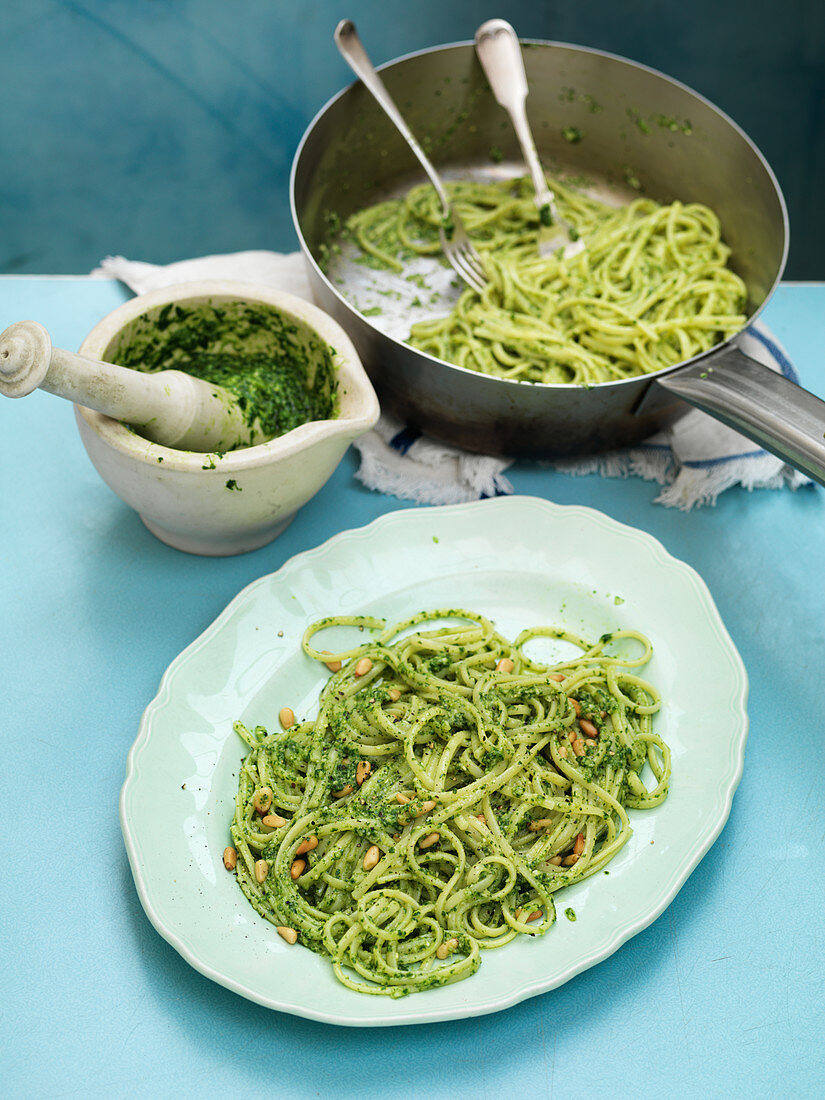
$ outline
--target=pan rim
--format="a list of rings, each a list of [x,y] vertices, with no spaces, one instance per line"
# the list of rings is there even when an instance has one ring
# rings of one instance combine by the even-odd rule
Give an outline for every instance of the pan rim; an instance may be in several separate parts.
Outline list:
[[[720,353],[746,332],[766,307],[781,281],[787,261],[790,243],[790,230],[787,206],[778,178],[761,150],[745,131],[724,111],[709,99],[688,85],[656,68],[609,51],[560,41],[519,37],[521,45],[560,48],[610,59],[654,76],[693,97],[718,116],[748,145],[757,158],[771,183],[781,212],[783,243],[782,252],[775,275],[761,303],[750,312],[742,328],[710,348],[690,358],[652,372],[630,376],[626,378],[589,384],[537,382],[483,374],[440,358],[389,335],[375,325],[341,294],[319,266],[304,236],[296,207],[296,184],[299,164],[306,144],[320,121],[334,105],[361,82],[356,78],[328,99],[309,122],[295,151],[290,172],[289,190],[290,210],[293,223],[305,261],[310,263],[315,274],[340,304],[380,337],[419,356],[431,363],[489,383],[535,388],[551,391],[564,391],[572,389],[601,390],[652,381],[690,367],[694,364]],[[469,39],[424,48],[401,55],[376,66],[378,73],[424,55],[462,48],[474,48],[474,42]]]

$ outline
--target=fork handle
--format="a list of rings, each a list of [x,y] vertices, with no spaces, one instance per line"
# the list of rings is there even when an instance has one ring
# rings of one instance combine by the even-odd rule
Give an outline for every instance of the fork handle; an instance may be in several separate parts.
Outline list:
[[[449,200],[444,187],[436,171],[413,134],[407,125],[370,60],[362,44],[353,21],[347,19],[340,21],[334,32],[334,38],[341,55],[370,92],[399,131],[422,166],[435,189],[442,205],[442,213],[446,219],[450,216]]]
[[[555,220],[555,201],[542,168],[526,112],[526,102],[528,87],[520,44],[514,28],[505,20],[496,18],[486,21],[476,31],[475,40],[476,52],[496,100],[509,115],[534,186],[536,206],[549,206]]]

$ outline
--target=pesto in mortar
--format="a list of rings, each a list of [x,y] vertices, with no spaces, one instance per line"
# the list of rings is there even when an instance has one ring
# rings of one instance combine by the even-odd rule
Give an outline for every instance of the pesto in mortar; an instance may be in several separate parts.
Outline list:
[[[267,436],[277,437],[306,422],[334,418],[338,408],[334,351],[307,326],[264,304],[210,299],[181,304],[171,303],[145,314],[127,327],[107,354],[118,364],[148,372],[177,369],[225,388],[235,396],[249,426],[257,419]]]

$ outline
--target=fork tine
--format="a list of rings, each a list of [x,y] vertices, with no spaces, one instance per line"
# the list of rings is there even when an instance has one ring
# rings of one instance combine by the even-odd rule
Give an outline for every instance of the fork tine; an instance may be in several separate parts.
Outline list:
[[[486,287],[488,282],[486,274],[482,271],[480,274],[474,264],[465,258],[466,262],[466,269],[468,273],[468,280],[475,290],[481,294]]]
[[[482,281],[486,283],[489,280],[481,257],[469,241],[463,251],[469,266]]]
[[[467,233],[466,229],[460,219],[457,219],[457,227],[458,231],[453,239],[453,243],[465,253],[478,271],[479,275],[486,280],[486,273],[480,256],[474,246]]]
[[[456,258],[461,262],[464,268],[468,270],[477,278],[483,282],[487,282],[487,276],[480,258],[469,245],[460,245],[451,250]]]
[[[482,294],[486,288],[486,284],[480,280],[469,270],[456,265],[455,269],[461,276],[466,284],[478,294]]]
[[[468,285],[478,293],[482,293],[486,285],[486,275],[483,279],[468,261],[467,257],[463,251],[447,247],[445,254],[452,267]]]
[[[449,263],[464,282],[480,293],[486,281],[480,277],[478,273],[468,261],[464,251],[454,239],[448,240],[442,231],[440,235],[443,254]]]
[[[487,284],[488,279],[483,262],[472,244],[460,217],[455,210],[451,209],[453,231],[448,240],[443,228],[440,232],[441,245],[446,258],[463,280],[478,293],[482,293]]]

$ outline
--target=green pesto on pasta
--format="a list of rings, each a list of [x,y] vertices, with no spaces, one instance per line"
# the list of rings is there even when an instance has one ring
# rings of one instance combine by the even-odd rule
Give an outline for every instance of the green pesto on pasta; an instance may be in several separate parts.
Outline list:
[[[555,181],[553,186],[560,212],[588,246],[575,257],[564,260],[560,250],[550,257],[538,256],[539,220],[529,180],[486,183],[465,181],[448,184],[450,195],[484,263],[490,282],[481,296],[467,287],[448,316],[413,324],[408,343],[450,363],[495,376],[535,382],[592,385],[657,371],[706,351],[745,326],[747,293],[743,281],[726,265],[731,251],[722,240],[719,220],[712,210],[699,203],[662,205],[645,197],[615,208]],[[370,263],[399,272],[413,255],[439,255],[438,227],[443,216],[433,188],[428,183],[413,188],[404,199],[385,201],[354,214],[345,228]]]
[[[422,612],[397,625],[359,616],[324,619],[306,629],[304,653],[323,664],[340,665],[322,689],[318,717],[273,732],[234,726],[250,748],[241,770],[231,835],[237,853],[236,878],[254,908],[290,939],[331,958],[336,977],[351,990],[396,997],[466,978],[479,968],[482,950],[504,946],[520,934],[543,935],[555,921],[554,893],[604,868],[632,835],[627,809],[651,809],[666,798],[670,773],[670,752],[651,724],[661,700],[655,688],[636,675],[652,653],[648,640],[638,632],[618,631],[593,643],[551,626],[532,628],[508,642],[482,614],[453,609]],[[325,627],[349,625],[376,632],[375,638],[343,653],[315,649],[314,635]],[[539,636],[563,639],[582,652],[548,668],[527,658],[524,645]],[[640,655],[626,658],[627,638]],[[443,625],[412,630],[436,619]]]

